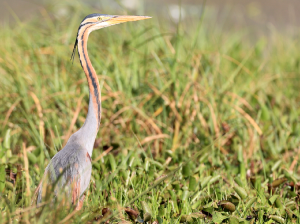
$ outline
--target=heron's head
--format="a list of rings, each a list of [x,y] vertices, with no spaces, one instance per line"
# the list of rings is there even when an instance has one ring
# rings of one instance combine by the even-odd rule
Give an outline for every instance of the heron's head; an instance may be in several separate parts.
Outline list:
[[[93,31],[96,30],[114,25],[131,21],[135,21],[147,19],[151,18],[152,17],[145,16],[141,16],[121,15],[110,15],[94,13],[89,15],[84,18],[80,25],[78,29],[77,37],[75,43],[73,52],[72,57],[74,57],[75,48],[76,48],[78,41],[83,40],[85,34],[89,35],[88,34]]]
[[[110,26],[117,24],[123,23],[131,21],[135,21],[147,19],[152,18],[150,17],[144,16],[140,16],[120,15],[113,15],[99,14],[95,13],[89,15],[84,18],[79,27],[78,34],[82,27],[88,28],[86,27],[89,27],[90,32],[95,30]]]

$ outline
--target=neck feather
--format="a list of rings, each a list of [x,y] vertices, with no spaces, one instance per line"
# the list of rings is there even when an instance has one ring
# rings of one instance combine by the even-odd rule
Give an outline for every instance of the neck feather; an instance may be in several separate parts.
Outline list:
[[[89,104],[87,117],[85,122],[81,129],[80,128],[81,135],[84,139],[84,142],[86,142],[86,146],[88,151],[91,156],[95,139],[100,125],[101,113],[101,96],[99,83],[98,78],[89,58],[87,50],[87,42],[89,34],[89,29],[87,28],[78,34],[78,51],[81,64],[87,78],[89,89]]]

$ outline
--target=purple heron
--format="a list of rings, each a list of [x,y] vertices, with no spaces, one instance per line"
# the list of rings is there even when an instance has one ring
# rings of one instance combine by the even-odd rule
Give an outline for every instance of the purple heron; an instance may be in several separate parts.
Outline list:
[[[81,128],[70,137],[64,148],[57,153],[51,160],[45,170],[44,175],[36,191],[37,195],[37,204],[41,203],[48,193],[45,189],[52,186],[55,197],[62,192],[66,194],[69,201],[79,209],[82,207],[84,198],[84,193],[88,186],[90,181],[92,168],[91,157],[92,155],[94,142],[100,125],[101,111],[101,96],[99,83],[97,75],[88,56],[87,47],[87,43],[89,35],[92,31],[118,24],[131,21],[144,20],[152,17],[140,16],[123,16],[99,14],[95,13],[89,15],[84,18],[79,27],[71,59],[74,59],[76,47],[78,47],[78,52],[81,64],[87,78],[89,89],[89,103],[87,116],[85,122]]]

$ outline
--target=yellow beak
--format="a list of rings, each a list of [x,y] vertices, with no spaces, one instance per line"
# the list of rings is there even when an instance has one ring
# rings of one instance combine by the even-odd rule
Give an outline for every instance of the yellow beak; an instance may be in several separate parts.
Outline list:
[[[149,19],[152,17],[144,16],[133,16],[127,15],[123,16],[123,15],[121,16],[116,16],[107,21],[108,24],[111,25],[127,22],[131,21],[135,21]]]

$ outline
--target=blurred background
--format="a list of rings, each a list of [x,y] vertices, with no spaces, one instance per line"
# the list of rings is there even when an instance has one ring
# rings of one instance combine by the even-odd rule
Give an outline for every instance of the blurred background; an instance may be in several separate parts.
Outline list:
[[[101,13],[112,12],[120,13],[125,10],[129,13],[136,14],[150,14],[156,17],[161,16],[174,22],[178,22],[180,18],[184,20],[197,15],[201,16],[205,4],[205,13],[212,14],[211,21],[212,25],[226,28],[226,30],[234,28],[240,29],[245,27],[250,28],[257,34],[264,34],[271,29],[277,29],[281,32],[294,32],[300,25],[299,13],[300,9],[300,1],[296,0],[263,0],[211,0],[207,1],[201,0],[116,0],[103,0],[99,1],[95,0],[85,0],[80,1],[76,0],[73,4],[80,4],[93,7],[96,11]],[[13,22],[16,16],[21,19],[26,19],[37,13],[48,3],[61,5],[63,1],[31,0],[0,0],[0,22],[7,21]],[[62,8],[55,13],[60,14],[67,13]]]

